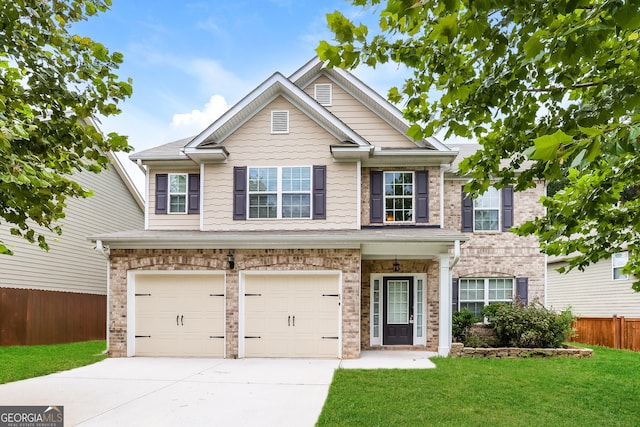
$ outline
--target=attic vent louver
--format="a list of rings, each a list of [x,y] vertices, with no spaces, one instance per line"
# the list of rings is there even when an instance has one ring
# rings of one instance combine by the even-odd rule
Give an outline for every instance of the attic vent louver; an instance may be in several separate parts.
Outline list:
[[[326,106],[332,106],[332,84],[316,84],[314,87],[314,97],[321,105]]]
[[[271,111],[271,133],[289,133],[289,111]]]

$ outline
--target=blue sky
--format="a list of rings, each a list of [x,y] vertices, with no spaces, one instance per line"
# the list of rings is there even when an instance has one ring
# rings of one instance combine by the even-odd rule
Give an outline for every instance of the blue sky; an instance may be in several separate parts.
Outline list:
[[[102,43],[111,51],[124,53],[124,63],[117,73],[121,78],[132,77],[134,96],[121,105],[123,112],[114,118],[101,118],[103,132],[115,131],[129,136],[129,143],[138,151],[196,134],[277,70],[288,76],[315,56],[315,49],[321,39],[331,40],[331,33],[327,28],[325,15],[337,9],[356,20],[375,24],[377,20],[376,9],[364,10],[353,7],[345,0],[238,0],[232,1],[114,0],[110,10],[74,27],[73,31]],[[394,64],[372,70],[365,67],[354,73],[370,86],[384,95],[392,85],[401,83],[403,75]]]

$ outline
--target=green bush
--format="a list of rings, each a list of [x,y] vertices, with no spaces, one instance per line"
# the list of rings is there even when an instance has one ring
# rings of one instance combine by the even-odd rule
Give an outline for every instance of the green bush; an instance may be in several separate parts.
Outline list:
[[[495,332],[501,346],[531,348],[556,348],[561,347],[563,342],[568,338],[572,331],[572,324],[574,317],[569,309],[558,313],[546,308],[539,303],[535,303],[527,306],[514,302],[513,304],[505,303],[490,304],[483,309],[483,313],[489,321],[489,325]]]
[[[464,343],[464,347],[471,347],[476,348],[487,347],[487,343],[476,333],[471,332],[465,336],[463,343]]]
[[[464,309],[459,311],[454,311],[452,315],[452,334],[456,341],[457,342],[464,342],[469,333],[471,327],[476,323],[480,321],[480,319],[477,319],[473,313],[467,309]]]

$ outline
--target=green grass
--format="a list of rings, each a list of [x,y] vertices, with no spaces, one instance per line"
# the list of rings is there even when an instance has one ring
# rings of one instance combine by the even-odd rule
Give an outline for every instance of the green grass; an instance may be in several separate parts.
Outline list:
[[[423,370],[337,370],[317,425],[322,426],[591,426],[640,426],[640,353],[596,347],[594,351],[593,359],[554,358],[550,359],[487,359],[441,358],[432,359],[438,368]]]
[[[45,375],[94,363],[104,359],[106,355],[102,354],[106,347],[105,340],[64,344],[28,346],[16,346],[0,347],[0,384]]]

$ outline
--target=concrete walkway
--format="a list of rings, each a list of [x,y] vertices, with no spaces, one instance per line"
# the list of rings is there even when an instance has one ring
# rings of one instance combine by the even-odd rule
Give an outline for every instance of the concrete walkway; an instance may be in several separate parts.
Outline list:
[[[335,368],[387,368],[418,369],[436,367],[426,358],[434,355],[421,352],[390,352],[363,352],[361,358],[356,360],[302,359],[231,359],[119,358],[109,359],[84,367],[36,378],[0,385],[0,405],[37,405],[64,406],[65,426],[140,426],[145,425],[164,426],[205,425],[228,426],[313,426],[321,412]]]

